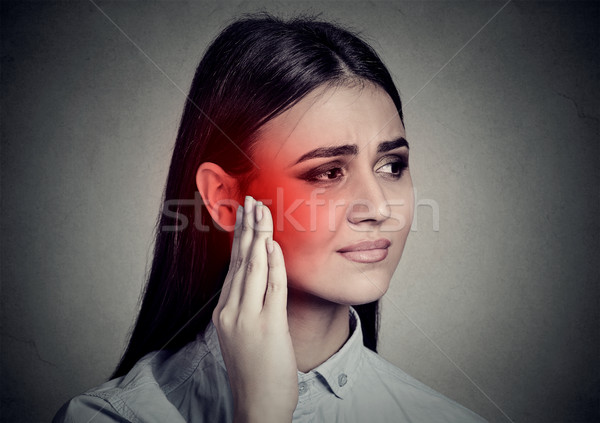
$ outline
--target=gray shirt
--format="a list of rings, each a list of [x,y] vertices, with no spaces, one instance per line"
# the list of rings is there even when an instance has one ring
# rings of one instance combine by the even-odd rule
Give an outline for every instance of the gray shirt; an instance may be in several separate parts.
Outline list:
[[[85,422],[102,423],[127,421],[144,423],[231,422],[233,415],[233,399],[215,328],[211,321],[205,332],[174,354],[163,351],[150,353],[141,359],[127,375],[109,381],[70,400],[59,411],[52,422]],[[298,372],[299,401],[293,415],[293,422],[423,422],[427,423],[446,422],[486,422],[481,417],[423,384],[364,346],[359,317],[354,309],[350,308],[351,335],[342,348],[325,362],[307,373]]]

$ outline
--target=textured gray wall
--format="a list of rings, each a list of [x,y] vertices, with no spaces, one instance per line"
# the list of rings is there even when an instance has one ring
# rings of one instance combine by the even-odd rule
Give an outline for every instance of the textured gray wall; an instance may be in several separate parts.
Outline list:
[[[266,3],[100,2],[106,18],[91,1],[57,2],[2,4],[2,279],[2,421],[47,422],[62,403],[70,397],[104,381],[117,362],[134,315],[153,243],[152,234],[184,99],[176,85],[186,92],[204,48],[227,20],[241,12],[265,9],[279,14],[311,10],[362,30],[392,71],[405,104],[413,176],[419,205],[417,219],[390,291],[383,299],[382,355],[422,381],[495,422],[584,422],[598,418],[599,350],[599,116],[599,11],[597,2],[511,2],[496,15],[504,1]]]

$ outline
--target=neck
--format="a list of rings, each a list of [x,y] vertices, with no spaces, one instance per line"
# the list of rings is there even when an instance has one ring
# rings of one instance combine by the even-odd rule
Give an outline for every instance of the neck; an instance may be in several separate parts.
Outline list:
[[[295,353],[298,370],[302,372],[308,372],[324,362],[341,348],[349,337],[349,306],[329,302],[311,295],[294,290],[289,287],[287,308],[290,333]]]

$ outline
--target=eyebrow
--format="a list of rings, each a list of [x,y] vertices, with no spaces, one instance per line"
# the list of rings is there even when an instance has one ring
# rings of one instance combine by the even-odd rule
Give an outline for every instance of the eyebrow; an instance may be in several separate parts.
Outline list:
[[[356,155],[358,152],[358,146],[354,144],[352,145],[345,145],[333,147],[321,147],[313,150],[301,156],[293,165],[299,164],[304,161],[316,158],[323,158],[340,156],[345,155]],[[400,137],[394,140],[381,142],[378,146],[377,151],[379,153],[387,152],[402,147],[410,148],[408,142],[404,137]]]
[[[378,153],[388,152],[397,148],[404,147],[409,148],[409,145],[407,140],[403,137],[399,137],[398,139],[390,141],[386,141],[379,144],[377,150]]]

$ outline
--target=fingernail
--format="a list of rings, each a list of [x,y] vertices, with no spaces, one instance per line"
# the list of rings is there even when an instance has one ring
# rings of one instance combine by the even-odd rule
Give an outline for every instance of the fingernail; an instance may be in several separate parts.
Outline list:
[[[251,211],[252,213],[252,197],[250,196],[246,196],[245,198],[244,209],[247,214],[249,214]]]
[[[260,201],[256,203],[256,221],[259,222],[260,222],[263,217],[263,205]]]
[[[269,254],[273,253],[274,247],[272,238],[268,237],[266,240],[266,247]]]

